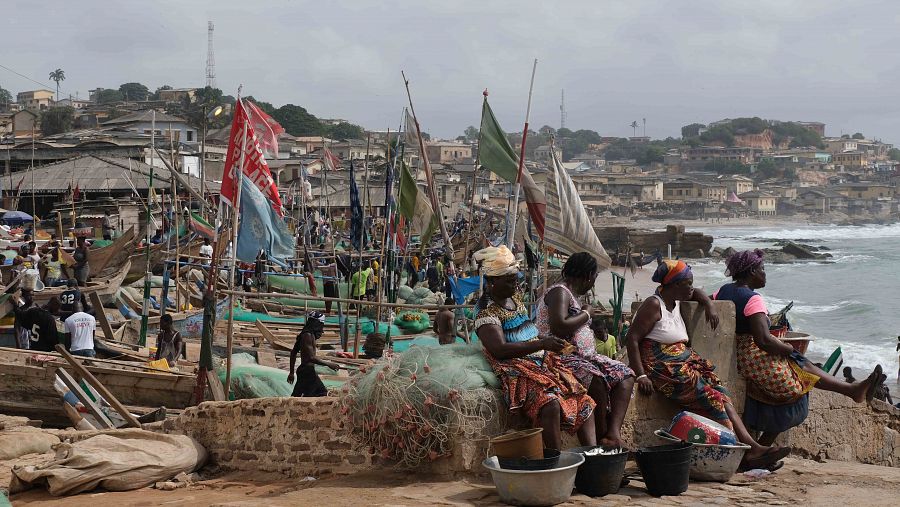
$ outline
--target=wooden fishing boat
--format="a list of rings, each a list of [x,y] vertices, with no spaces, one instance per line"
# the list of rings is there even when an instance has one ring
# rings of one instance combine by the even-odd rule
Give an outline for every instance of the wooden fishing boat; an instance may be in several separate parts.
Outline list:
[[[143,247],[135,250],[130,257],[131,261],[131,266],[124,280],[126,284],[132,283],[141,279],[146,275],[146,251]],[[150,262],[151,272],[158,274],[162,272],[165,262],[170,255],[174,258],[174,249],[169,248],[168,243],[150,244]],[[200,247],[203,241],[198,238],[194,238],[189,240],[179,248],[182,255],[198,256]]]
[[[92,276],[96,278],[104,278],[120,270],[128,259],[133,254],[136,247],[134,227],[131,227],[109,245],[97,248],[93,248],[89,250],[89,261],[91,268]]]
[[[130,266],[130,261],[126,261],[124,266],[117,272],[102,279],[95,278],[88,282],[86,286],[78,288],[86,297],[93,293],[99,296],[110,296],[115,294],[123,282]],[[33,293],[34,301],[39,304],[44,304],[49,301],[52,297],[61,295],[68,288],[64,287],[55,287],[51,288],[46,288],[42,291]]]
[[[7,348],[0,348],[0,412],[9,415],[21,415],[44,421],[45,425],[58,426],[67,426],[71,425],[62,408],[62,401],[53,386],[57,368],[65,368],[70,374],[75,375],[69,364],[56,353],[36,353],[31,351]],[[132,362],[100,359],[76,358],[123,404],[130,407],[145,407],[144,411],[161,407],[183,409],[192,404],[196,378],[192,373],[165,372]]]
[[[195,310],[191,310],[186,312],[170,313],[173,319],[173,329],[181,334],[182,338],[186,339],[191,338],[197,339],[201,338],[202,332],[203,308]],[[139,343],[141,323],[139,319],[133,319],[126,322],[123,327],[123,332],[120,338],[123,343]],[[160,316],[156,315],[148,318],[148,326],[147,337],[155,336],[158,333]],[[227,300],[223,300],[218,303],[216,307],[216,321],[221,320],[227,308]]]

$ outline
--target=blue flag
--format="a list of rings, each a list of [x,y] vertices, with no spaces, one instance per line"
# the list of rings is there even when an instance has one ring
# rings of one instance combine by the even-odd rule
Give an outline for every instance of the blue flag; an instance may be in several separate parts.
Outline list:
[[[363,222],[363,210],[360,201],[358,188],[355,179],[353,164],[351,159],[350,168],[350,198],[351,214],[350,241],[353,248],[361,251],[363,247],[367,242],[365,228]]]
[[[246,262],[254,262],[260,249],[265,251],[268,258],[282,265],[286,265],[285,259],[295,257],[294,238],[281,218],[276,213],[269,200],[249,178],[245,177],[241,179],[241,215],[236,253],[239,260]]]

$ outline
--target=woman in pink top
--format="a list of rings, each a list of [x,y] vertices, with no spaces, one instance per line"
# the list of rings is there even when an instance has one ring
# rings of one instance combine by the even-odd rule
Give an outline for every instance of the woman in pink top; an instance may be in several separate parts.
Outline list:
[[[773,466],[790,452],[789,448],[763,447],[752,438],[734,407],[727,392],[714,372],[714,366],[686,345],[689,339],[680,310],[680,301],[696,301],[704,308],[707,320],[714,329],[718,326],[719,320],[710,300],[701,290],[693,288],[693,277],[690,267],[682,261],[666,260],[659,265],[651,280],[661,284],[656,294],[641,305],[626,336],[626,343],[631,367],[637,375],[639,390],[646,395],[656,391],[688,410],[710,418],[733,430],[740,441],[751,446],[742,463],[743,469]]]

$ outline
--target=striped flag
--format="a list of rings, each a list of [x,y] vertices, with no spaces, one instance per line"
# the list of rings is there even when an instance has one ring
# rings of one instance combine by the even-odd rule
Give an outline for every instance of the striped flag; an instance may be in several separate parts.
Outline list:
[[[601,270],[606,269],[611,265],[611,261],[595,232],[576,188],[568,174],[561,165],[551,148],[552,163],[547,178],[547,210],[544,240],[545,244],[564,254],[571,254],[584,251],[594,256]]]
[[[200,236],[208,239],[212,242],[215,238],[215,228],[201,217],[195,213],[191,212],[188,224],[188,228]]]

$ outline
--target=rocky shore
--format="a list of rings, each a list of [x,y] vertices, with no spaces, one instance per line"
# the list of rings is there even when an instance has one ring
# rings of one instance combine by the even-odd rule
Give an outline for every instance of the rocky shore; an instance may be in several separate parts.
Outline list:
[[[767,240],[774,244],[775,248],[764,248],[766,262],[773,264],[786,264],[803,261],[808,261],[824,263],[830,263],[833,256],[828,252],[829,248],[822,246],[816,246],[808,244],[782,240]],[[717,257],[726,259],[737,250],[731,247],[724,248],[716,247],[711,251],[711,257]],[[766,241],[764,238],[760,241]]]

